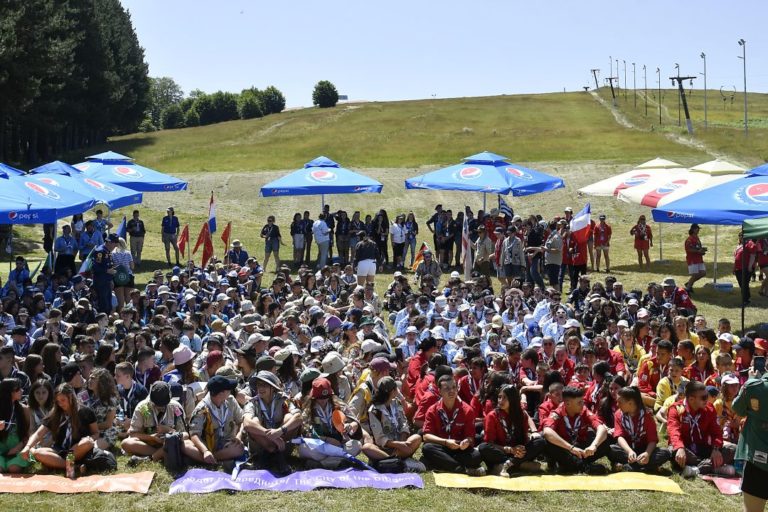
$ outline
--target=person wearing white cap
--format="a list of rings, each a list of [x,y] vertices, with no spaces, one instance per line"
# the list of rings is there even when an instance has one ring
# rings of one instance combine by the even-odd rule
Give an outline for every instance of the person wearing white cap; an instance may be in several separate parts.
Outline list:
[[[417,327],[412,325],[407,327],[405,334],[406,335],[405,342],[400,345],[403,355],[406,361],[407,361],[417,353],[419,348],[418,337],[419,332]]]

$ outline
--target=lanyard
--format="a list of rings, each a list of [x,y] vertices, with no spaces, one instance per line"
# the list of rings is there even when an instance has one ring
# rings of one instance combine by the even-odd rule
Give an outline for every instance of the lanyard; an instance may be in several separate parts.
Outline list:
[[[505,435],[505,441],[508,446],[511,442],[514,434],[514,424],[511,429],[510,429],[504,415],[503,411],[498,408],[496,410],[498,419],[502,425],[503,430]]]
[[[460,408],[460,404],[456,403],[453,410],[452,417],[449,419],[447,414],[444,408],[444,404],[441,398],[440,405],[438,408],[438,412],[445,431],[450,438],[451,431],[454,423],[456,422]]]
[[[59,427],[60,429],[64,426],[66,426],[65,435],[62,445],[63,448],[68,449],[71,447],[72,441],[72,430],[71,421],[66,417],[62,419]]]
[[[265,405],[259,396],[257,399],[261,411],[266,421],[267,427],[271,429],[275,428],[275,421],[274,423],[276,401],[277,401],[274,397],[270,405],[270,412],[268,413]]]

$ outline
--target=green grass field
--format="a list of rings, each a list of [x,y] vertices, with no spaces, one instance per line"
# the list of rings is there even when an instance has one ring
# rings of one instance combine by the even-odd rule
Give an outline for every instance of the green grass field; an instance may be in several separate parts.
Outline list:
[[[241,239],[250,253],[262,260],[264,247],[257,235],[268,214],[274,214],[285,233],[293,213],[307,208],[315,214],[320,210],[320,197],[259,198],[259,186],[322,154],[381,181],[385,186],[382,195],[354,195],[326,197],[332,208],[372,213],[383,206],[389,213],[413,211],[423,224],[437,202],[456,210],[467,204],[478,210],[484,200],[480,194],[404,190],[403,179],[483,150],[505,154],[514,161],[565,178],[566,189],[524,198],[508,198],[517,214],[540,213],[546,217],[561,214],[565,205],[579,209],[590,200],[595,214],[605,212],[614,228],[612,271],[631,290],[673,274],[681,282],[685,280],[683,244],[686,225],[664,225],[662,239],[666,264],[654,263],[651,272],[638,272],[628,228],[648,209],[607,198],[580,198],[578,188],[660,155],[690,166],[710,159],[704,152],[672,142],[659,131],[625,129],[615,123],[611,114],[586,93],[574,93],[349,105],[323,111],[312,109],[289,112],[259,120],[233,122],[200,128],[127,136],[112,141],[106,148],[131,155],[140,163],[183,177],[191,182],[187,192],[146,195],[140,210],[149,230],[145,246],[145,263],[135,282],[144,285],[153,269],[166,267],[159,235],[159,223],[166,206],[174,205],[182,223],[189,222],[193,243],[206,216],[210,191],[215,191],[220,229],[231,219],[234,238]],[[378,507],[412,510],[502,510],[518,504],[533,510],[610,510],[687,511],[705,505],[712,512],[738,509],[739,498],[722,496],[707,483],[679,481],[686,494],[678,496],[646,492],[570,493],[558,492],[522,494],[437,488],[430,474],[425,476],[426,487],[423,491],[327,490],[305,493],[255,493],[235,495],[167,496],[170,477],[157,465],[158,475],[148,496],[120,495],[53,496],[48,494],[0,496],[0,502],[22,512],[37,510],[106,509],[168,511],[214,507],[231,510],[279,508],[285,510],[355,510]],[[725,315],[738,327],[737,292],[716,292],[710,287],[698,289],[693,299],[712,324]],[[24,251],[34,263],[42,257],[39,227],[16,228],[16,251]],[[730,256],[736,240],[735,228],[719,229],[720,275],[730,282]],[[766,300],[755,296],[746,316],[748,327],[764,323]],[[705,225],[701,235],[705,246],[714,247],[714,229]],[[733,152],[743,160],[758,164],[762,157],[757,151],[746,159],[740,147]],[[391,280],[389,274],[377,277],[379,290]],[[115,223],[133,208],[111,213]],[[217,233],[213,238],[218,255],[224,251]],[[0,275],[7,276],[8,264],[4,255]],[[713,249],[707,259],[711,277]],[[651,256],[658,260],[658,240]],[[290,257],[290,247],[284,247],[283,257]],[[488,196],[489,209],[497,198]],[[71,163],[83,155],[71,155]]]

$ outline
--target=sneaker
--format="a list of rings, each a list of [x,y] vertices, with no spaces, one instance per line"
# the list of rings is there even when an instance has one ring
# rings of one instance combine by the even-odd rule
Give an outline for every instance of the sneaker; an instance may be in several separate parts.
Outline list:
[[[690,479],[694,478],[699,475],[699,468],[695,466],[685,466],[681,474],[683,478]]]
[[[612,469],[614,473],[617,473],[625,471],[625,465],[620,463],[617,463],[613,465]]]
[[[426,466],[421,462],[412,458],[406,458],[405,461],[405,471],[409,473],[422,473],[426,472]]]
[[[149,461],[149,457],[143,457],[135,455],[134,455],[132,456],[131,456],[127,463],[128,468],[129,467],[135,467],[142,463],[142,462],[146,462]]]
[[[486,471],[484,467],[480,466],[476,468],[466,468],[466,474],[469,476],[478,477],[482,477],[486,475]]]
[[[498,474],[500,475],[498,476],[505,478],[509,478],[509,471],[513,466],[513,462],[509,459],[503,463]]]
[[[542,471],[541,464],[536,461],[525,461],[520,464],[519,467],[520,470],[527,473],[538,473]]]
[[[490,467],[488,472],[490,475],[497,476],[501,476],[501,474],[504,469],[504,465],[503,463],[501,464],[495,464]]]
[[[722,465],[714,471],[717,475],[725,477],[732,477],[736,475],[736,468],[732,465]]]

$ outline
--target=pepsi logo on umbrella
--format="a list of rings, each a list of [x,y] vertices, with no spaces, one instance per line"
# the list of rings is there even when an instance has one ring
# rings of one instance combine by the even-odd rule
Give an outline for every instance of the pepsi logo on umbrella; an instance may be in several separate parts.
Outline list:
[[[617,186],[613,193],[614,197],[618,195],[620,191],[640,185],[644,184],[650,178],[650,174],[635,174],[628,177],[621,183]]]
[[[89,164],[85,163],[82,163],[74,165],[74,167],[81,171],[85,171],[89,168]]]
[[[60,184],[55,180],[49,177],[38,177],[37,180],[38,181],[45,184],[55,186],[60,186]]]
[[[483,172],[481,168],[475,167],[465,167],[458,171],[458,178],[465,180],[473,180],[478,178],[482,176]]]
[[[56,193],[39,184],[32,182],[26,181],[25,186],[36,193],[41,196],[51,198],[49,199],[59,200],[60,196]]]
[[[316,170],[310,172],[309,175],[310,180],[315,181],[320,183],[324,183],[334,181],[337,179],[337,173],[327,170]]]
[[[747,187],[745,193],[747,198],[752,201],[757,203],[764,204],[768,203],[768,183],[757,183],[751,185]]]
[[[648,193],[642,198],[641,203],[642,205],[650,207],[657,207],[661,199],[687,184],[687,180],[676,180],[665,184],[653,191]]]
[[[124,166],[117,166],[112,170],[116,175],[133,179],[139,179],[143,177],[143,174],[139,171],[133,168]]]
[[[529,180],[533,177],[528,173],[517,168],[511,167],[507,167],[506,172],[513,176],[517,178]]]
[[[94,180],[90,178],[85,178],[84,181],[87,184],[97,189],[108,192],[112,192],[115,190],[114,189],[98,181]]]

